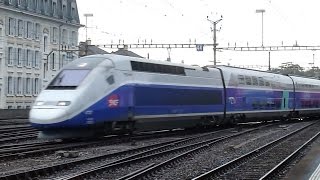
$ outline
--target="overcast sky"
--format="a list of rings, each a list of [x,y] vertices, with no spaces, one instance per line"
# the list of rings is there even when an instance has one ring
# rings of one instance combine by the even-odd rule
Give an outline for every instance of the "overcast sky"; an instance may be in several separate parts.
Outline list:
[[[261,28],[262,22],[261,13],[256,13],[256,9],[265,9],[264,18],[264,45],[287,45],[292,45],[297,42],[300,45],[320,45],[320,37],[319,39],[320,25],[319,21],[320,13],[320,1],[313,0],[229,0],[120,0],[77,0],[78,7],[81,23],[85,25],[85,20],[84,13],[92,13],[94,17],[88,17],[88,37],[92,40],[92,44],[105,44],[116,43],[123,39],[125,43],[135,43],[144,41],[156,43],[187,43],[190,41],[200,43],[212,43],[211,23],[207,20],[207,16],[212,20],[218,20],[222,14],[223,20],[217,25],[220,30],[217,34],[217,40],[220,47],[233,46],[235,45],[240,46],[261,46],[262,36]],[[268,65],[268,52],[242,52],[224,51],[217,54],[217,59],[221,64],[240,65]],[[316,67],[320,65],[320,54],[316,51],[297,51],[293,52],[271,52],[271,66],[276,67],[285,62],[290,62],[297,63],[305,67],[310,67],[309,63],[312,63],[314,58]],[[181,60],[188,64],[196,64],[203,65],[212,64],[213,56],[212,47],[206,47],[203,52],[198,52],[194,49],[172,49],[170,54],[173,62],[181,62]],[[133,51],[145,57],[149,54],[151,59],[164,60],[168,57],[168,51],[165,49],[130,49]],[[81,27],[79,35],[79,41],[85,41],[85,29]],[[108,52],[113,50],[106,49]]]

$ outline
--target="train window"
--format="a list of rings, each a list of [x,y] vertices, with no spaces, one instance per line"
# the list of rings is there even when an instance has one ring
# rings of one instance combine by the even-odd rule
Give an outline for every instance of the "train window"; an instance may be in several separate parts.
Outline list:
[[[250,76],[245,76],[246,84],[247,85],[252,85],[252,80]]]
[[[131,66],[133,70],[139,70],[139,64],[137,62],[131,61]]]
[[[114,82],[114,76],[112,75],[107,78],[107,83],[108,81],[109,85],[114,84],[115,80]]]
[[[91,70],[85,69],[66,69],[62,71],[51,81],[51,82],[47,88],[48,89],[76,89],[76,87],[80,85],[80,84],[90,71]]]
[[[270,83],[272,88],[277,88],[276,82],[271,81]]]
[[[245,80],[243,75],[238,75],[238,78],[239,84],[245,85]]]
[[[133,71],[141,71],[146,72],[161,73],[170,74],[181,75],[185,75],[184,67],[176,66],[165,65],[159,64],[149,63],[141,62],[131,61],[131,66]]]
[[[258,77],[258,80],[259,86],[265,86],[264,80],[263,77]]]
[[[181,74],[185,75],[185,73],[184,68],[180,67],[176,67],[177,69],[176,70],[177,74]]]
[[[270,86],[270,82],[266,81],[265,82],[265,86],[269,87]]]
[[[252,80],[252,85],[257,86],[258,86],[258,81],[257,77],[254,77],[253,75]]]

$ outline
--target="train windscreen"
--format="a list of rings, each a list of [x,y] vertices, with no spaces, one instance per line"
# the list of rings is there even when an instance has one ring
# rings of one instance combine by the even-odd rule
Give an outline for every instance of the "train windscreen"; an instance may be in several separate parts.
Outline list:
[[[62,71],[61,71],[52,81],[47,88],[48,89],[76,89],[76,87],[78,87],[83,80],[88,74],[91,71],[88,69],[66,69]]]

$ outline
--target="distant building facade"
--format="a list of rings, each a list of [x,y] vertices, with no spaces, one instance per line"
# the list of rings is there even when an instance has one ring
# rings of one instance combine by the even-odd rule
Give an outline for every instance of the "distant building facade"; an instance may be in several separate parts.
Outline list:
[[[58,71],[63,66],[77,57],[78,30],[81,27],[78,13],[76,0],[0,0],[0,109],[19,109],[30,108],[39,92]]]

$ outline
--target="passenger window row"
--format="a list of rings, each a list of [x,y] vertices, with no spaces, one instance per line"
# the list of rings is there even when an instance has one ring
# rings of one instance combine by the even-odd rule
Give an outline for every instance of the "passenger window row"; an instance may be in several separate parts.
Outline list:
[[[320,86],[316,85],[306,84],[296,84],[296,88],[299,89],[320,89]]]
[[[238,75],[238,81],[240,85],[245,85],[262,86],[270,86],[270,82],[267,81],[263,79],[263,77],[247,76],[242,75]]]

